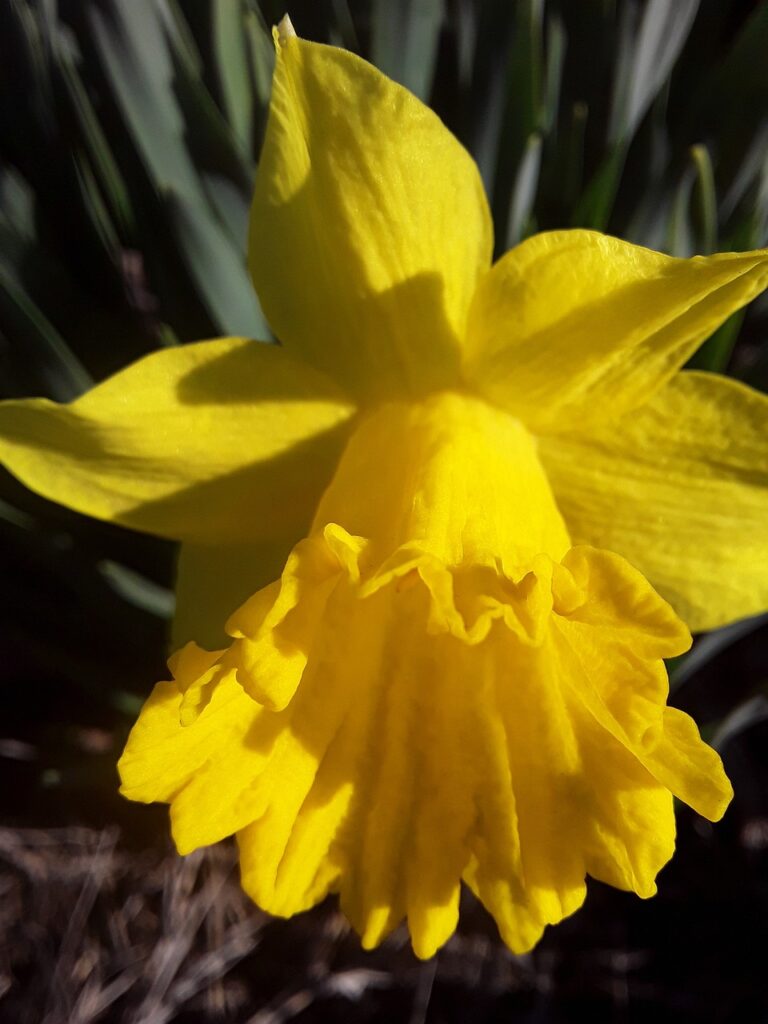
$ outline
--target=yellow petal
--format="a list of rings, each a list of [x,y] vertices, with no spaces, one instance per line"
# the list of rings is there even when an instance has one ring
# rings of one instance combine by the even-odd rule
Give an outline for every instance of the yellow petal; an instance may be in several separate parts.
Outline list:
[[[507,253],[480,282],[470,315],[467,348],[467,374],[484,395],[513,412],[536,431],[566,433],[593,423],[603,423],[643,403],[679,369],[693,352],[728,315],[752,299],[768,284],[768,250],[680,260],[591,231],[573,230],[538,234]]]
[[[130,799],[146,802],[161,801],[172,803],[173,837],[180,852],[186,853],[224,838],[263,813],[264,797],[252,785],[283,726],[278,716],[269,714],[248,698],[230,673],[221,678],[204,713],[186,728],[180,724],[181,695],[178,682],[164,682],[157,684],[132,731],[118,766],[122,783],[121,792]],[[195,674],[208,671],[220,654],[191,646],[173,667],[184,684],[194,681]]]
[[[293,37],[279,45],[268,124],[256,182],[251,219],[250,265],[259,298],[274,331],[286,347],[337,378],[355,395],[399,394],[454,383],[468,308],[478,276],[490,266],[492,228],[481,181],[471,157],[432,112],[407,91],[352,54],[336,48],[309,43]]]
[[[286,917],[311,906],[333,890],[367,949],[376,945],[405,917],[417,956],[432,956],[456,926],[461,878],[469,882],[492,913],[506,942],[519,953],[533,946],[545,927],[579,908],[588,874],[648,897],[654,891],[656,874],[674,850],[673,791],[712,817],[721,813],[731,793],[718,759],[682,713],[665,711],[666,679],[662,658],[680,653],[691,642],[687,629],[637,571],[616,555],[583,547],[571,549],[529,436],[504,413],[460,395],[444,394],[415,405],[385,404],[360,421],[317,513],[310,536],[292,550],[281,579],[251,596],[229,619],[230,648],[208,654],[189,644],[170,662],[177,682],[175,702],[165,687],[141,716],[122,768],[126,792],[171,800],[175,840],[184,849],[236,825],[244,888],[262,908]],[[367,465],[374,465],[382,487],[370,488]]]
[[[287,534],[299,538],[332,471],[343,444],[344,424],[355,411],[333,384],[277,347],[239,339],[222,339],[158,351],[125,369],[68,406],[41,399],[3,402],[0,406],[0,459],[22,482],[45,497],[92,516],[161,535],[194,541],[253,541]]]
[[[608,426],[582,434],[540,438],[539,450],[563,514],[575,540],[618,551],[647,576],[693,630],[706,630],[766,609],[768,597],[768,398],[737,382],[713,375],[690,371],[676,375],[646,405]]]

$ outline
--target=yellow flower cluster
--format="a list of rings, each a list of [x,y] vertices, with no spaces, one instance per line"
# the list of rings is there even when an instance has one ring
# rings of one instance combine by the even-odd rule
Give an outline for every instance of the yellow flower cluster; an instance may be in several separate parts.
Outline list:
[[[535,235],[491,266],[492,230],[474,162],[431,111],[367,64],[346,52],[282,34],[253,208],[250,265],[259,296],[281,347],[228,338],[157,352],[65,407],[38,400],[0,406],[0,454],[10,469],[37,491],[89,514],[181,540],[173,680],[159,683],[137,721],[120,764],[124,793],[134,800],[170,802],[173,835],[181,853],[237,834],[244,887],[264,909],[289,916],[335,892],[366,947],[375,946],[406,917],[417,956],[429,957],[455,930],[461,879],[478,894],[512,950],[523,951],[584,900],[586,874],[647,897],[674,847],[673,793],[715,821],[732,795],[720,762],[685,714],[668,707],[664,660],[688,649],[691,629],[709,628],[768,607],[768,399],[718,376],[679,370],[704,337],[768,283],[768,251],[679,260],[588,231]]]

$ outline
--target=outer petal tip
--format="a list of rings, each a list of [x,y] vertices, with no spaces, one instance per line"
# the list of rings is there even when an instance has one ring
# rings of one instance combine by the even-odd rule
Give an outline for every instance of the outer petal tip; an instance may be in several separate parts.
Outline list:
[[[273,37],[279,50],[287,45],[291,39],[298,38],[290,17],[287,12],[273,30]]]
[[[725,318],[756,296],[768,284],[768,250],[678,259],[595,232],[576,229],[536,234],[505,254],[480,281],[469,316],[467,373],[483,394],[515,413],[537,432],[567,435],[601,423],[609,423],[619,414],[642,406],[676,371]]]

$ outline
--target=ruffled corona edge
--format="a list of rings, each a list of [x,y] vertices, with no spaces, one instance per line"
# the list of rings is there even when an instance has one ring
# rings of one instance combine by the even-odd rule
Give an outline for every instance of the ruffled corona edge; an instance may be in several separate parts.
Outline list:
[[[457,926],[460,878],[468,884],[495,918],[504,941],[517,953],[533,947],[544,929],[581,906],[587,875],[646,897],[655,893],[655,877],[674,849],[673,793],[712,821],[721,817],[733,793],[717,754],[703,743],[691,718],[666,706],[667,678],[662,659],[682,653],[691,641],[687,629],[639,573],[614,554],[586,547],[572,547],[560,562],[542,554],[514,578],[486,565],[446,567],[432,555],[407,544],[379,566],[370,565],[367,542],[332,523],[295,546],[280,580],[251,597],[226,624],[234,643],[226,651],[208,652],[190,643],[170,660],[174,681],[158,683],[135,726],[120,764],[124,795],[136,800],[170,802],[174,838],[181,853],[237,833],[243,886],[263,909],[287,917],[338,891],[343,910],[370,949],[406,917],[416,955],[430,957]]]

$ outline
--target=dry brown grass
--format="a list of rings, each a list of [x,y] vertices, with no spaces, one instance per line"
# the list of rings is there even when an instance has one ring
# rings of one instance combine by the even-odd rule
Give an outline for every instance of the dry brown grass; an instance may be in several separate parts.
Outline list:
[[[16,1024],[91,1024],[115,1021],[124,1024],[165,1024],[169,1022],[236,1021],[240,1024],[281,1024],[286,1021],[349,1019],[349,1004],[356,1004],[356,1020],[389,1019],[424,1024],[431,998],[438,963],[419,964],[410,953],[404,931],[375,954],[363,954],[332,903],[289,923],[273,920],[253,906],[238,886],[235,851],[228,843],[181,858],[168,851],[133,852],[121,845],[119,830],[114,828],[0,829],[0,1021]],[[485,996],[536,985],[530,961],[512,956],[481,931],[454,938],[440,960],[441,978],[460,979],[463,986],[480,985]]]

